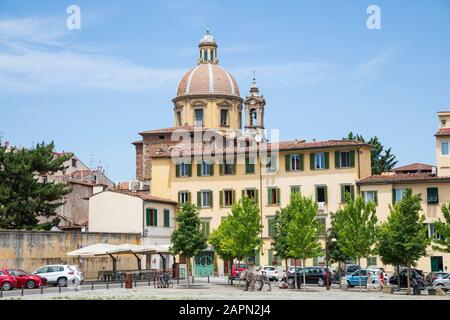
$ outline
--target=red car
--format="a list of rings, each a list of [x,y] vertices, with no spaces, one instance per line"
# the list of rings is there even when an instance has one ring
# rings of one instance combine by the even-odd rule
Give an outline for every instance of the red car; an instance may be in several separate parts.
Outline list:
[[[239,277],[240,273],[245,272],[243,271],[248,270],[248,265],[246,264],[234,264],[232,265],[231,276],[234,280],[235,279]]]
[[[4,270],[0,270],[0,284],[1,290],[6,291],[13,289],[16,285],[16,280],[14,276],[12,276]]]
[[[30,289],[37,288],[46,284],[46,279],[38,276],[36,275],[31,274],[19,269],[4,269],[0,271],[2,271],[15,278],[16,281],[14,287],[17,288],[22,288],[22,287]]]

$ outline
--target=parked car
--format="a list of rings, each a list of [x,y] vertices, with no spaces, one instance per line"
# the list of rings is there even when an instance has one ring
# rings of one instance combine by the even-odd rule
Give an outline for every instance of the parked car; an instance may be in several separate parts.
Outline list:
[[[81,285],[84,281],[84,277],[83,274],[81,270],[78,266],[74,265],[69,266],[74,270],[75,270],[75,275],[80,279],[80,283]]]
[[[0,269],[0,286],[1,290],[6,291],[13,289],[16,285],[16,278],[8,273],[6,270],[2,269]]]
[[[372,285],[378,283],[378,274],[380,271],[383,272],[384,280],[386,284],[388,280],[387,276],[388,275],[384,273],[382,268],[378,268],[376,269],[360,269],[354,272],[353,273],[342,278],[342,282],[344,280],[348,287],[353,287],[358,286],[359,288],[360,280],[361,277],[361,286],[365,286],[367,285],[368,275],[370,273],[372,274],[371,281]]]
[[[276,267],[272,266],[262,266],[257,269],[258,274],[259,273],[265,273],[265,274],[269,280],[270,281],[278,281],[279,279],[278,271]]]
[[[22,288],[22,287],[30,289],[38,288],[38,287],[46,285],[46,279],[37,275],[34,275],[19,269],[5,269],[5,271],[16,279],[16,283],[14,287],[17,288]]]
[[[426,277],[426,281],[427,285],[431,286],[433,282],[437,279],[440,279],[449,274],[450,273],[444,272],[430,272]]]
[[[239,278],[239,275],[246,270],[248,270],[248,265],[246,264],[233,264],[232,267],[231,271],[231,275],[232,279],[236,279]]]
[[[426,287],[426,281],[424,275],[423,277],[423,272],[421,275],[421,270],[413,269],[411,269],[411,277],[416,279],[419,285],[420,290],[424,290]],[[408,270],[404,269],[400,271],[400,288],[406,288],[407,286],[407,271]],[[395,274],[389,278],[389,283],[392,285],[397,285],[398,283],[397,274]],[[412,287],[412,282],[411,285]]]
[[[447,274],[442,277],[443,278],[438,278],[433,281],[432,283],[432,287],[435,288],[440,288],[446,291],[450,290],[450,274]]]
[[[71,266],[67,265],[47,265],[39,268],[34,271],[33,274],[37,275],[46,279],[48,284],[52,284],[63,287],[68,285],[70,283],[74,284],[81,283],[81,279],[77,275],[75,270]]]
[[[320,286],[326,286],[327,277],[328,277],[327,270],[330,275],[330,284],[334,282],[333,274],[332,274],[331,270],[324,267],[310,267],[300,268],[296,270],[297,276],[297,283],[299,287],[303,283],[303,279],[304,275],[306,284],[316,284]],[[295,283],[295,273],[288,274],[288,279],[287,284],[291,286]]]
[[[294,271],[296,267],[297,269],[298,270],[304,269],[303,268],[299,266],[295,267],[296,266],[290,266],[288,269],[288,274],[294,274]],[[286,271],[284,270],[282,274],[281,280],[286,282]]]

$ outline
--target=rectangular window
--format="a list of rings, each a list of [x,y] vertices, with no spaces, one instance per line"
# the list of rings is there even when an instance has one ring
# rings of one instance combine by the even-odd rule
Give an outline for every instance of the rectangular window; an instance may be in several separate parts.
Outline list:
[[[327,187],[325,186],[316,186],[316,201],[319,203],[326,203],[327,201]]]
[[[256,189],[246,189],[245,188],[244,193],[248,198],[253,199],[256,203],[258,202],[257,191]]]
[[[268,192],[268,204],[271,205],[279,205],[280,203],[280,189],[276,187],[269,187],[267,188]]]
[[[233,175],[234,173],[234,164],[224,164],[223,166],[224,170],[224,174],[227,175]]]
[[[212,192],[210,191],[202,191],[201,193],[200,191],[201,201],[201,207],[204,208],[210,208],[212,205]]]
[[[393,202],[394,204],[402,200],[406,192],[406,189],[404,188],[396,188],[398,189],[393,189]]]
[[[203,233],[205,237],[209,237],[208,236],[210,232],[210,219],[202,219],[200,220],[201,226],[201,228],[200,228]]]
[[[182,125],[181,112],[179,111],[177,111],[177,122],[178,126],[181,126]]]
[[[372,266],[376,266],[377,264],[377,257],[367,257],[367,267]]]
[[[292,155],[290,155],[290,170],[292,171],[296,171],[300,170],[300,155],[296,154]]]
[[[149,226],[157,226],[157,209],[147,208],[146,209],[146,225]]]
[[[441,142],[441,155],[445,156],[449,155],[449,149],[448,142]]]
[[[268,236],[272,238],[275,232],[275,219],[271,218],[269,219],[268,220]]]
[[[441,238],[441,235],[435,231],[435,228],[433,223],[429,223],[428,226],[428,237],[430,238],[434,238],[438,240],[442,239]]]
[[[246,157],[245,161],[245,173],[248,174],[254,174],[255,172],[255,159],[251,159],[248,157]]]
[[[276,156],[272,156],[267,159],[266,170],[269,172],[275,172],[277,169],[277,160]]]
[[[72,161],[72,167],[77,167],[77,160],[78,159],[72,158],[71,163]]]
[[[223,193],[223,205],[229,207],[233,205],[234,201],[234,197],[235,193],[234,190],[224,190]]]
[[[427,204],[439,204],[438,192],[438,188],[436,187],[429,187],[431,188],[427,188]]]
[[[377,191],[363,191],[362,193],[363,199],[364,199],[366,203],[371,201],[377,204]]]
[[[294,193],[300,193],[300,186],[298,185],[294,185],[290,187],[291,193],[291,194]]]
[[[351,166],[350,161],[350,152],[346,151],[348,152],[340,152],[340,168],[349,168]]]
[[[325,236],[326,234],[326,218],[324,217],[319,217],[317,218],[316,219],[316,220],[318,223],[321,229],[320,228],[321,233],[320,234],[321,236]]]
[[[179,194],[179,203],[182,204],[189,202],[190,202],[190,192],[186,191],[180,191]]]
[[[181,162],[183,163],[181,163],[177,165],[178,169],[178,176],[181,177],[189,177],[190,175],[191,165],[187,163]]]
[[[195,125],[198,126],[202,126],[203,124],[203,109],[195,109]]]
[[[346,199],[345,197],[348,192],[353,200],[354,200],[354,195],[355,197],[354,190],[354,186],[352,185],[341,185],[341,203],[345,203]]]
[[[325,169],[325,153],[323,152],[319,153],[316,153],[314,157],[314,169]]]
[[[212,174],[212,168],[213,164],[209,163],[211,162],[202,161],[200,168],[201,176],[211,176]]]
[[[164,209],[164,227],[170,227],[170,210],[168,209]]]
[[[228,110],[222,109],[221,108],[220,117],[220,122],[221,126],[228,126]]]

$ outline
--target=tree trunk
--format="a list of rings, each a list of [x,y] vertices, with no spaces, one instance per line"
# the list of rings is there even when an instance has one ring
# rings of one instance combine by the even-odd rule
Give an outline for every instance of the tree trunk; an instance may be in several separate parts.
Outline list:
[[[187,272],[186,276],[187,280],[187,288],[189,288],[189,283],[190,271],[189,273],[190,267],[189,269],[190,261],[190,257],[187,257]]]
[[[228,270],[228,274],[230,279],[230,284],[233,285],[233,281],[232,268],[232,259],[229,259],[228,262],[228,266],[229,266]]]
[[[397,291],[400,291],[401,290],[400,281],[400,269],[399,265],[396,266],[397,280]]]
[[[238,285],[239,289],[241,285],[241,271],[240,273],[241,265],[241,261],[239,258],[238,263]]]
[[[294,266],[295,267],[294,272],[294,288],[298,288],[297,289],[299,288],[297,281],[298,276],[297,275],[297,259],[295,259]]]
[[[361,268],[360,257],[358,257],[358,265],[360,266],[359,273],[359,290],[361,293],[362,289],[361,274]],[[367,284],[367,281],[366,282]]]
[[[410,280],[411,270],[411,265],[409,262],[407,265],[407,293],[409,296],[411,289],[411,284]]]
[[[341,261],[338,261],[338,277],[339,285],[339,289],[341,289]]]
[[[303,290],[305,293],[306,289],[306,271],[305,269],[306,259],[304,259],[302,260],[303,272]]]
[[[286,285],[288,282],[288,258],[285,258],[285,265],[286,269],[284,270],[286,270],[285,274],[286,278],[285,281],[286,279]]]

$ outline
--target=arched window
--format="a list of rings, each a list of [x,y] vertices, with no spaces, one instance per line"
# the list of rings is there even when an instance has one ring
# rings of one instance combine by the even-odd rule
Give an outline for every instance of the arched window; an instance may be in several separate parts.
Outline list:
[[[253,126],[257,126],[257,113],[256,109],[252,108],[251,110],[250,108],[250,125]]]

